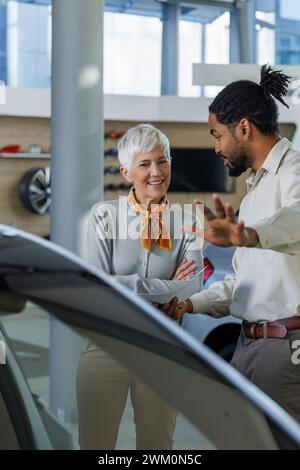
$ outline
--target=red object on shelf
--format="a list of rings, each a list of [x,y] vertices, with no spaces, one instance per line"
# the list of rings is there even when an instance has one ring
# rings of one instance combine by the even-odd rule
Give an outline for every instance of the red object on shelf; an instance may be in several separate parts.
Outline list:
[[[0,153],[19,153],[21,148],[21,146],[19,145],[9,145],[5,146],[0,149]]]
[[[124,136],[126,132],[124,131],[110,131],[105,133],[105,138],[113,140],[118,139]]]
[[[114,131],[109,131],[111,132],[107,132],[105,135],[105,138],[110,139],[116,139],[117,135],[118,134]]]

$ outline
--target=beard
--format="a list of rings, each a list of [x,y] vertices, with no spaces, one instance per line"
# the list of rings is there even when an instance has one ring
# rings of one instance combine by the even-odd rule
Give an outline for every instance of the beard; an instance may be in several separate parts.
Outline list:
[[[229,176],[233,177],[237,177],[239,176],[246,171],[248,167],[247,162],[247,157],[244,151],[240,151],[242,152],[232,154],[228,157],[226,157],[222,155],[221,156],[226,162],[227,160],[227,167],[229,172]]]

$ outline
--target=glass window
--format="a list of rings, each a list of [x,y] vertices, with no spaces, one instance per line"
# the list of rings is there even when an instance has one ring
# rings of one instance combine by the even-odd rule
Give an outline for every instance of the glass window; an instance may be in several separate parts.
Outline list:
[[[15,352],[21,364],[33,393],[39,395],[47,404],[49,400],[48,394],[49,380],[49,316],[43,309],[28,301],[22,313],[5,315],[1,317],[6,332],[10,339]]]
[[[274,27],[276,19],[275,12],[256,11],[256,19],[258,20],[256,26],[257,50],[257,64],[263,64],[267,63],[274,64],[275,62],[275,31]]]
[[[283,18],[293,20],[300,20],[299,0],[280,0],[280,7],[279,11],[280,13],[280,17]]]
[[[230,39],[229,29],[230,27],[230,16],[229,12],[225,12],[213,22],[206,26],[206,43],[205,62],[212,64],[228,64],[229,60],[230,46],[229,47]],[[222,87],[210,86],[205,86],[205,96],[210,97],[215,97],[218,92],[222,89]]]
[[[59,421],[50,416],[35,397],[34,403],[12,351],[17,351],[19,360],[28,365],[24,369],[34,391],[38,390],[35,380],[49,376],[47,362],[43,362],[43,354],[54,353],[53,369],[61,374],[61,398],[66,409],[72,401],[76,371],[78,359],[64,333],[58,330],[49,345],[48,329],[49,323],[48,312],[86,338],[79,364],[76,384],[79,407],[80,433],[93,448],[100,448],[109,433],[111,443],[115,440],[130,387],[130,397],[135,409],[135,424],[132,419],[132,408],[129,404],[126,426],[117,447],[127,448],[134,443],[136,429],[145,439],[137,443],[141,449],[145,440],[152,440],[148,448],[164,449],[174,430],[176,409],[185,419],[178,417],[175,430],[175,448],[183,449],[220,448],[294,448],[299,441],[298,430],[289,429],[289,424],[281,413],[260,397],[229,365],[224,363],[201,344],[197,344],[173,322],[167,319],[144,302],[122,289],[103,274],[96,277],[79,262],[44,244],[11,234],[1,240],[0,262],[4,279],[0,307],[3,318],[4,330],[0,322],[0,338],[6,338],[5,328],[12,340],[7,342],[7,362],[0,377],[3,378],[8,366],[16,384],[8,390],[18,393],[18,401],[13,402],[25,408],[37,446],[46,446],[49,439],[54,448],[67,448],[67,440]],[[63,408],[57,408],[57,418],[65,416]],[[0,390],[6,392],[8,387],[0,381]],[[77,435],[76,422],[73,422],[73,433]],[[18,431],[26,427],[21,420]],[[114,447],[114,443],[103,447],[106,449]],[[99,427],[104,431],[99,436]]]
[[[49,37],[51,26],[49,19],[51,15],[51,8],[44,5],[26,4],[13,1],[7,3],[7,47],[8,51],[7,60],[7,65],[8,85],[16,87],[50,87]]]
[[[229,38],[230,16],[229,12],[225,12],[214,21],[206,26],[206,43],[205,62],[212,64],[225,64],[229,63]]]
[[[2,395],[1,388],[0,391],[0,418],[1,416],[0,423],[0,450],[19,450],[19,445],[13,424],[11,421],[7,407]]]
[[[296,0],[280,0],[279,5],[277,22],[276,27],[277,28],[276,35],[276,63],[281,64],[300,65],[300,17],[299,2]]]
[[[10,340],[7,346],[13,349],[24,372],[38,408],[44,423],[45,428],[54,449],[79,448],[78,440],[79,436],[78,421],[76,415],[74,420],[64,420],[64,413],[60,413],[57,423],[49,414],[49,391],[50,387],[49,368],[50,343],[49,336],[50,317],[45,309],[32,302],[28,301],[21,313],[5,315],[5,311],[1,312],[3,324],[0,328],[4,329]],[[116,406],[118,406],[118,386],[119,394],[128,395],[123,407],[123,411],[117,435],[116,449],[136,449],[136,432],[132,399],[134,403],[145,395],[146,402],[152,399],[147,396],[156,392],[151,391],[133,373],[126,370],[124,366],[89,340],[82,336],[83,351],[78,370],[78,393],[81,406],[79,413],[79,421],[83,429],[82,433],[85,437],[87,432],[96,434],[92,437],[90,433],[88,439],[97,440],[96,431],[91,424],[96,418],[86,423],[86,419],[92,408],[94,417],[99,416],[99,420],[106,420],[106,431],[111,428],[116,416],[105,412],[99,401],[99,393],[105,393],[99,382],[99,376],[109,386],[109,375],[111,375],[111,394]],[[190,421],[181,414],[176,417],[176,424],[174,434],[174,449],[212,449],[216,447]],[[145,363],[156,362],[158,358],[143,348],[136,348],[129,343],[100,335],[105,349],[108,344],[108,351],[116,349],[116,356],[122,351],[121,356],[130,357],[132,351]],[[2,430],[6,432],[5,446],[16,448],[17,444],[9,427],[9,422],[1,398],[1,381],[0,384],[0,438]],[[166,375],[170,362],[166,360],[166,365],[160,366],[160,359],[156,367],[163,367],[163,374],[158,374],[158,378]],[[71,433],[69,439],[64,428],[66,422]],[[169,410],[169,405],[164,405],[158,394],[154,401],[158,400]],[[72,376],[75,397],[76,378]],[[134,385],[129,392],[129,379]],[[95,342],[100,338],[96,334]],[[29,413],[29,418],[33,420],[33,416]],[[145,420],[148,412],[145,410]],[[110,404],[105,402],[106,408]],[[119,326],[115,325],[117,331]]]
[[[281,64],[285,64],[296,65],[300,64],[300,35],[290,34],[291,35],[286,34],[282,34],[278,33],[276,42],[277,46],[276,53],[276,63]]]
[[[5,5],[1,5],[0,3],[0,81],[7,83],[7,44],[6,37],[7,17],[7,6]]]
[[[188,21],[180,21],[179,24],[179,84],[178,88],[179,96],[200,96],[200,87],[192,85],[192,63],[201,63],[202,45],[202,40],[201,42],[203,26],[199,23]]]
[[[157,18],[105,12],[104,17],[104,93],[140,95],[159,96],[160,92],[161,58],[162,22]]]
[[[260,64],[266,64],[264,63],[274,64],[275,60],[275,30],[265,27],[259,26],[261,25],[256,25],[257,33],[257,63]]]

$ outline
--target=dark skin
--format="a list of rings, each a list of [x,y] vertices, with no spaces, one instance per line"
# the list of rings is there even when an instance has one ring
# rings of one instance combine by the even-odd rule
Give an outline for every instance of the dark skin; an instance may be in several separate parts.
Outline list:
[[[215,151],[220,157],[224,159],[225,165],[234,170],[241,167],[243,172],[250,168],[257,172],[262,165],[271,150],[280,139],[279,135],[268,136],[264,135],[247,119],[243,119],[231,126],[224,125],[218,122],[215,114],[210,113],[209,116],[210,133],[216,138],[215,147]],[[195,200],[196,205],[204,206],[204,214],[206,225],[205,230],[196,229],[190,226],[184,226],[184,231],[188,233],[195,233],[199,236],[204,238],[207,242],[224,247],[234,246],[241,247],[254,247],[258,244],[259,240],[257,232],[252,227],[246,227],[244,221],[236,221],[235,214],[232,205],[228,203],[224,204],[218,195],[214,194],[212,197],[214,208],[214,212],[207,206],[203,205],[200,200]],[[177,320],[185,313],[191,313],[193,310],[193,305],[190,299],[180,300],[174,298],[167,304],[157,304],[157,307],[172,319]]]

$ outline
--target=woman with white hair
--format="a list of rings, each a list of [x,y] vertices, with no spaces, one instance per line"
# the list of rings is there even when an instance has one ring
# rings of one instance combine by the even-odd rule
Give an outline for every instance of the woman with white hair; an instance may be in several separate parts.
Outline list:
[[[201,290],[202,253],[199,247],[194,245],[196,239],[194,235],[183,234],[181,228],[183,223],[196,224],[195,217],[182,211],[178,206],[173,210],[167,199],[167,192],[171,178],[171,162],[169,141],[163,133],[150,124],[142,124],[128,130],[119,143],[118,150],[121,174],[132,186],[129,196],[122,200],[99,202],[92,208],[89,220],[87,236],[87,260],[98,268],[113,276],[120,282],[138,294],[156,293],[161,294],[170,292],[170,298],[176,296],[176,290],[180,291],[180,295],[186,297]],[[177,412],[154,392],[137,379],[132,374],[90,341],[83,350],[78,370],[77,381],[78,410],[79,414],[79,438],[81,449],[115,449],[119,426],[129,391],[133,408],[136,431],[136,449],[172,449],[173,437]],[[169,217],[172,210],[173,217]]]

